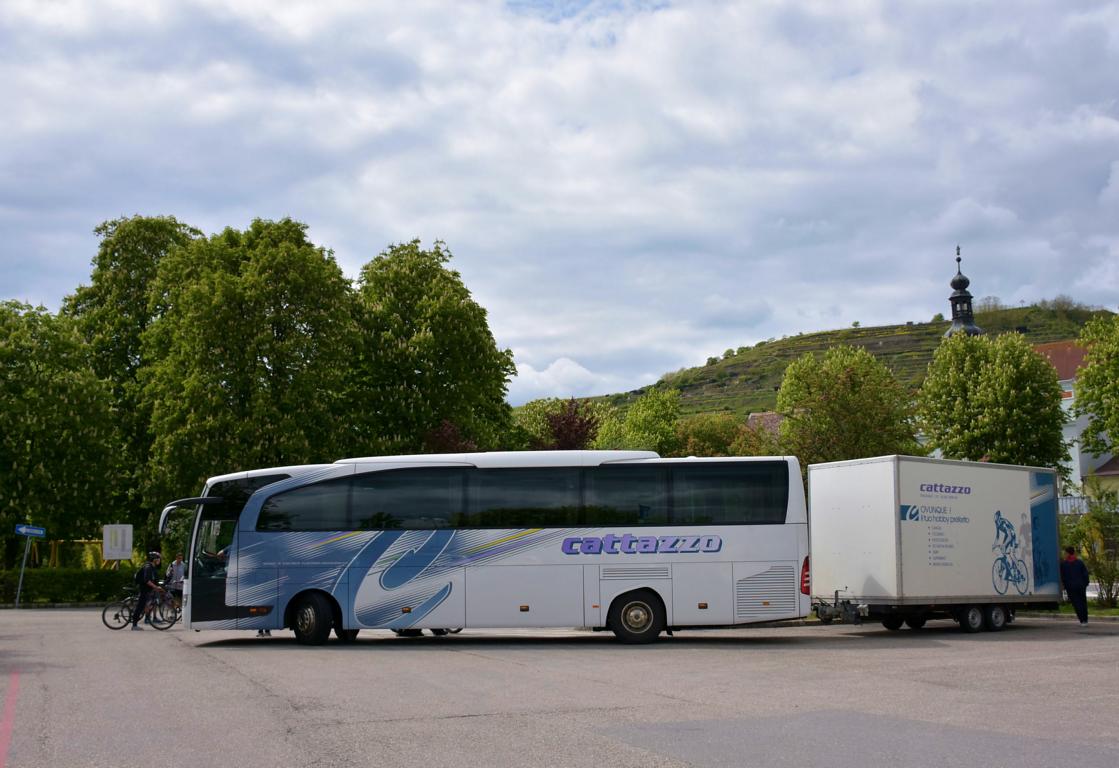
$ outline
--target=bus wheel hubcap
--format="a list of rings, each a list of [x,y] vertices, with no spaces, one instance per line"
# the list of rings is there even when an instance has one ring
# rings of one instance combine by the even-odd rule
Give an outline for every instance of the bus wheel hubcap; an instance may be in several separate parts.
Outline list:
[[[297,621],[300,631],[305,633],[314,630],[315,620],[314,610],[308,606],[300,610]]]
[[[632,631],[639,632],[644,631],[648,626],[651,620],[651,612],[646,604],[640,603],[632,603],[626,606],[622,614],[626,628]]]

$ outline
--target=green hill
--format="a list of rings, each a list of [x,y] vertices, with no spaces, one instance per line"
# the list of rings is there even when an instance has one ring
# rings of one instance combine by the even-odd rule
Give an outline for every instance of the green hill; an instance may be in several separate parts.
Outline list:
[[[752,347],[745,347],[700,367],[683,369],[666,375],[652,387],[679,389],[683,415],[730,412],[744,417],[751,412],[773,410],[785,368],[790,362],[808,352],[818,354],[835,345],[861,346],[883,361],[900,381],[915,390],[922,381],[935,349],[950,325],[950,321],[871,327],[861,327],[804,334],[761,342]],[[991,335],[1019,331],[1033,344],[1075,339],[1084,325],[1094,317],[1113,314],[1105,310],[1082,307],[1066,301],[1057,300],[1027,307],[998,309],[976,313],[976,324]],[[623,407],[643,393],[646,389],[606,396],[608,402]]]

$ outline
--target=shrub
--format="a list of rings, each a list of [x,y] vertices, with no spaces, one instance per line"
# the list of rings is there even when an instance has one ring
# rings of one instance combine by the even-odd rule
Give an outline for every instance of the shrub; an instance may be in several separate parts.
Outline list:
[[[91,603],[106,602],[118,596],[124,587],[133,583],[134,568],[126,567],[119,570],[91,570],[63,568],[28,568],[24,575],[21,603]],[[14,603],[20,575],[19,569],[0,571],[0,603]]]

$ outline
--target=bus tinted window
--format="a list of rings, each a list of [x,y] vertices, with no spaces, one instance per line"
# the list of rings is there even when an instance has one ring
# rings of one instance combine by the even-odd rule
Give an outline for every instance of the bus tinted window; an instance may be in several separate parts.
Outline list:
[[[671,522],[675,524],[708,525],[733,524],[781,524],[785,522],[788,493],[788,470],[785,462],[728,462],[713,463],[679,464],[672,466],[673,508]]]
[[[448,527],[462,515],[464,498],[464,473],[461,469],[445,468],[422,468],[367,473],[353,477],[351,528],[364,530],[387,529],[431,529]]]
[[[601,526],[614,525],[662,525],[668,522],[669,501],[667,479],[667,469],[663,467],[618,465],[620,466],[600,466],[588,470],[586,477],[586,494],[583,521],[585,525]]]
[[[346,530],[350,528],[348,517],[348,501],[351,477],[299,487],[270,497],[264,504],[258,517],[257,530],[285,531],[290,530],[317,531]]]
[[[216,483],[207,490],[206,495],[210,497],[219,497],[226,501],[222,504],[211,504],[203,506],[203,519],[236,519],[251,495],[257,490],[265,486],[289,478],[288,474],[276,474],[272,475],[264,475]]]
[[[519,469],[483,469],[470,472],[470,501],[466,518],[455,523],[460,527],[509,528],[569,527],[578,525],[580,501],[580,469],[573,467],[543,467]]]

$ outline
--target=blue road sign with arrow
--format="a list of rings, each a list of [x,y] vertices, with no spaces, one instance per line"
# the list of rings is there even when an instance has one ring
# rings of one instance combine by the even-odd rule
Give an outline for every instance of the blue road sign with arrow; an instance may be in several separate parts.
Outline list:
[[[31,537],[45,537],[46,531],[44,527],[33,526],[24,524],[17,524],[15,527],[16,534]]]

